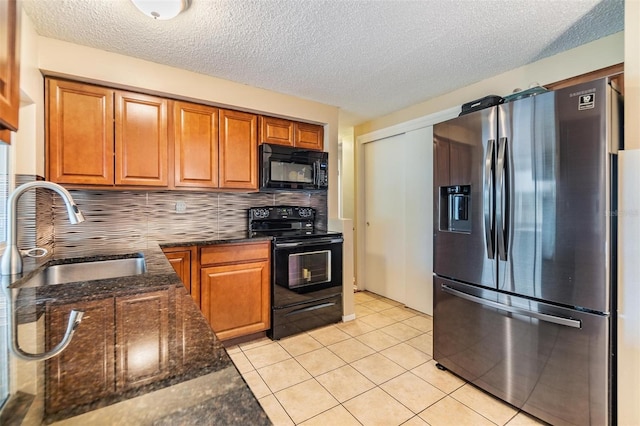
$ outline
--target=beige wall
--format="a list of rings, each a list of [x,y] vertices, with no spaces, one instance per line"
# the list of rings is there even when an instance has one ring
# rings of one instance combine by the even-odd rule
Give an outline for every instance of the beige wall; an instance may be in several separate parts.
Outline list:
[[[37,174],[37,170],[44,170],[44,103],[43,78],[38,68],[38,36],[30,20],[23,11],[21,19],[21,53],[20,76],[21,104],[19,122],[20,130],[16,133],[14,146],[19,147],[12,150],[14,160],[13,169],[16,173],[29,174]]]
[[[125,89],[139,90],[180,99],[199,101],[204,103],[318,123],[325,124],[325,150],[330,153],[330,180],[337,183],[338,127],[338,108],[278,93],[138,59],[35,35],[28,17],[23,12],[23,19],[26,29],[23,33],[23,42],[29,45],[22,55],[23,62],[27,64],[24,72],[30,75],[20,84],[38,107],[35,116],[44,117],[44,102],[41,96],[43,85],[33,73],[39,69],[48,74],[104,84]],[[32,173],[32,169],[38,174],[44,175],[44,132],[38,129],[36,140],[31,143],[17,144],[17,158],[25,161],[17,160],[15,172],[20,173]],[[337,217],[337,185],[333,185],[329,192],[328,201],[329,217]],[[44,128],[42,123],[32,124],[40,129]]]
[[[341,173],[342,197],[341,202],[342,207],[340,217],[347,218],[355,220],[355,176],[354,172],[355,154],[354,145],[353,128],[348,132],[340,134],[341,153],[342,165]]]
[[[625,88],[625,149],[640,149],[640,126],[638,123],[638,117],[640,117],[640,1],[636,0],[630,1],[625,1],[625,47],[624,51],[625,57],[625,76],[624,80]]]
[[[503,96],[510,94],[515,88],[527,89],[533,82],[543,85],[558,81],[587,72],[624,62],[624,34],[621,32],[519,68],[515,69],[446,94],[422,103],[417,104],[393,113],[359,125],[355,129],[355,137],[394,125],[425,116],[492,94]]]
[[[618,425],[640,425],[640,346],[640,256],[640,199],[637,188],[640,181],[640,103],[640,1],[627,1],[625,6],[625,151],[620,154],[619,193],[619,233],[618,284],[619,288],[618,301],[618,385]]]

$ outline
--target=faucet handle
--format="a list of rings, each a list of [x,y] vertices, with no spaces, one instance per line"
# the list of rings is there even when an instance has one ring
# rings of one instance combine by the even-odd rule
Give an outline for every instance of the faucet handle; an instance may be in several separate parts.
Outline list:
[[[35,258],[40,258],[45,256],[48,254],[48,250],[45,248],[38,247],[34,247],[34,248],[24,250],[20,250],[20,253],[24,256]]]

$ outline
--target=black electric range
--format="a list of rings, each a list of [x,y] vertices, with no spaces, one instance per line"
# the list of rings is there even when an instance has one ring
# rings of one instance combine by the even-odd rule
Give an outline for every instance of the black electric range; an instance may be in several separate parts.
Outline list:
[[[343,310],[342,298],[343,238],[342,233],[317,230],[315,224],[315,209],[308,207],[286,206],[270,206],[249,208],[249,231],[251,236],[272,236],[271,285],[271,327],[267,335],[273,339],[278,339],[325,325],[341,321]]]

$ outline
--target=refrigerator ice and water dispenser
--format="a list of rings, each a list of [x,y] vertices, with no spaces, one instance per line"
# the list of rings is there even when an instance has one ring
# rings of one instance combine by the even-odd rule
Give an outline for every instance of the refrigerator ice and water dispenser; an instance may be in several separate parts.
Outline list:
[[[471,219],[470,215],[471,205],[471,185],[456,185],[454,186],[441,187],[441,201],[440,206],[441,210],[440,214],[441,220],[441,230],[456,232],[460,232],[471,233]]]

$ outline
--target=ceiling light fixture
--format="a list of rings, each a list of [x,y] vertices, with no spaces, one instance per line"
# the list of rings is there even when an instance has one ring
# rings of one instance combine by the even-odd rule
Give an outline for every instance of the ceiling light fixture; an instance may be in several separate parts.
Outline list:
[[[158,20],[166,20],[174,18],[190,6],[191,0],[131,0],[134,5],[142,12],[148,16]]]

